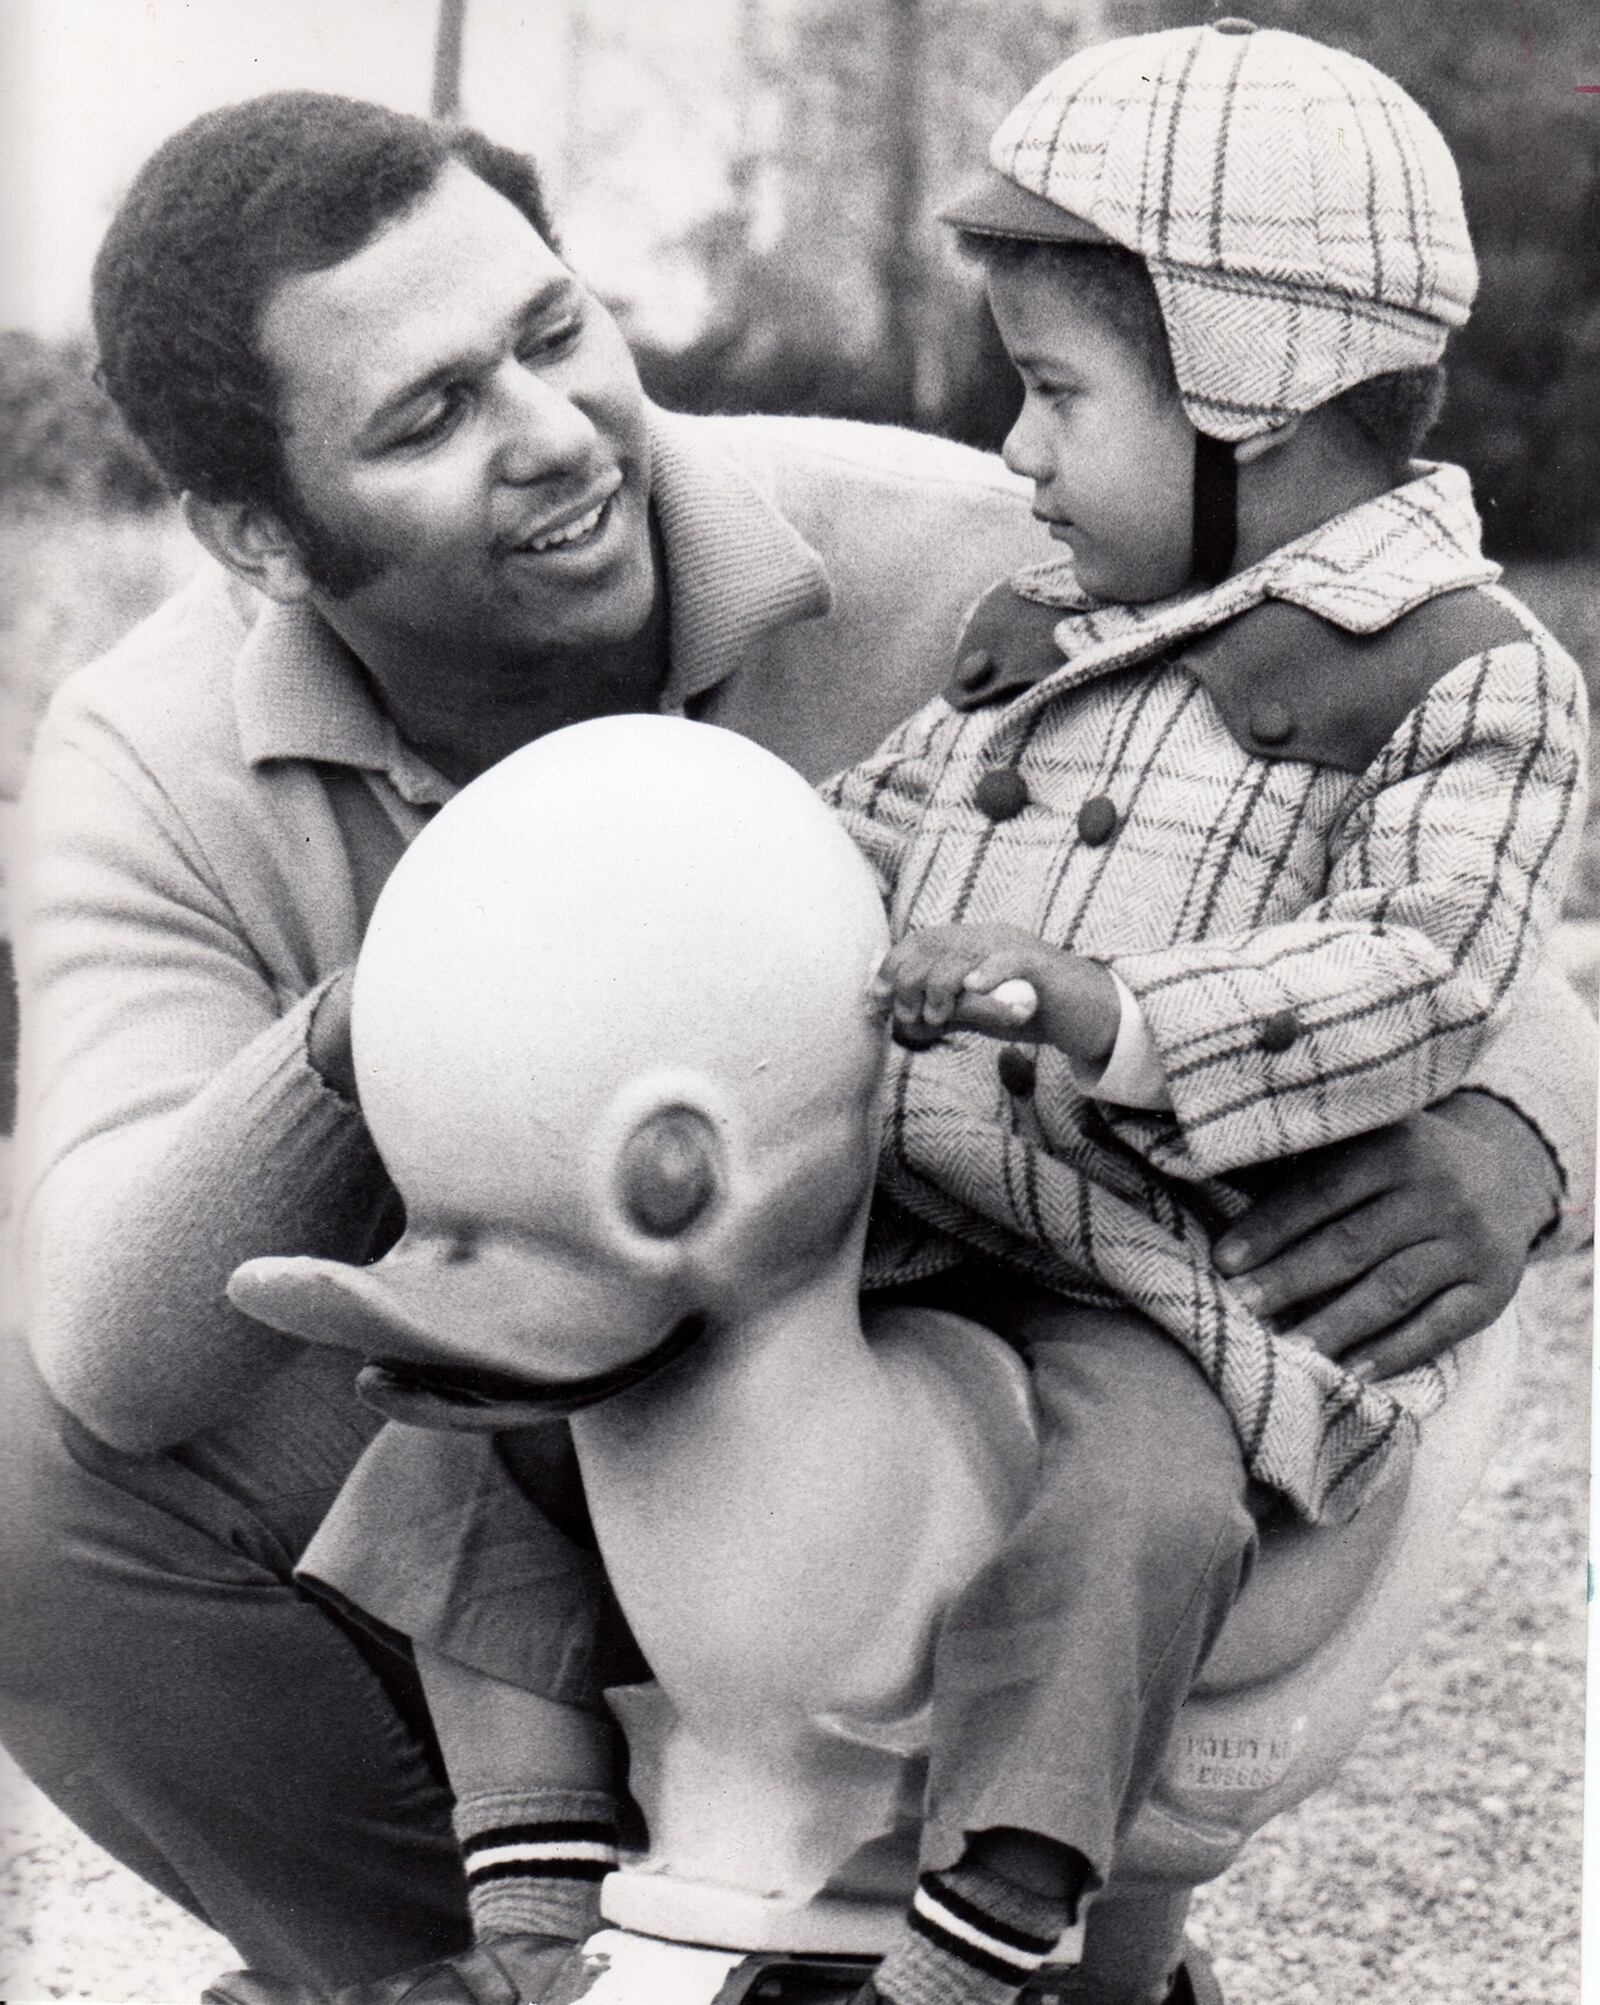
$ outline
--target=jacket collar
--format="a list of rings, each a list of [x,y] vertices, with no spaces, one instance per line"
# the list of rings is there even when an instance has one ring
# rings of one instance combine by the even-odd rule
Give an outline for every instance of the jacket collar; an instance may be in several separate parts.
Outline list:
[[[1464,586],[1494,582],[1501,570],[1481,554],[1481,528],[1466,472],[1457,466],[1416,462],[1408,482],[1333,518],[1211,589],[1141,606],[1097,604],[1079,588],[1069,558],[1031,567],[1012,578],[1013,587],[1022,597],[1063,609],[1054,637],[1076,677],[1123,664],[1214,627],[1271,598],[1297,605],[1354,634],[1376,634],[1422,603]]]
[[[759,639],[779,627],[827,612],[832,598],[824,562],[732,457],[709,441],[694,420],[646,407],[652,447],[652,505],[663,542],[669,604],[669,677],[661,708],[675,712],[728,677]],[[242,754],[251,765],[288,758],[334,763],[384,772],[404,799],[416,805],[439,804],[456,789],[404,743],[356,657],[313,609],[272,605],[259,615],[235,662],[233,688]]]

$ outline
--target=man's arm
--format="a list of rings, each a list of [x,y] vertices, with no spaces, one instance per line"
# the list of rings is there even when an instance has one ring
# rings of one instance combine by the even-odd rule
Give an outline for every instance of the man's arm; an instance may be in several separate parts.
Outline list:
[[[1383,1378],[1437,1355],[1499,1314],[1519,1286],[1531,1247],[1542,1253],[1580,1248],[1592,1238],[1596,1093],[1594,1024],[1570,988],[1546,970],[1530,981],[1515,1017],[1480,1055],[1463,1089],[1439,1105],[1392,1127],[1275,1166],[1270,1187],[1216,1245],[1221,1270],[1249,1278],[1248,1297],[1263,1313],[1286,1318],[1325,1352]]]
[[[300,998],[279,994],[174,809],[133,757],[84,747],[47,723],[31,769],[23,815],[18,960],[23,1017],[18,1209],[25,1324],[42,1372],[57,1397],[94,1433],[129,1452],[154,1452],[224,1420],[301,1347],[241,1317],[225,1300],[226,1277],[243,1257],[311,1250],[357,1259],[370,1247],[388,1198],[387,1184],[356,1108],[308,1062],[308,1027],[326,992],[322,983]]]

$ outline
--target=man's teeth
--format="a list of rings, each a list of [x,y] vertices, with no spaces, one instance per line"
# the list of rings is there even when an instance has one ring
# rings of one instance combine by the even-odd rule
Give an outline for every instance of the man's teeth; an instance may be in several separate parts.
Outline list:
[[[536,553],[577,541],[591,534],[597,528],[608,504],[603,501],[588,514],[556,530],[532,539],[522,547]]]

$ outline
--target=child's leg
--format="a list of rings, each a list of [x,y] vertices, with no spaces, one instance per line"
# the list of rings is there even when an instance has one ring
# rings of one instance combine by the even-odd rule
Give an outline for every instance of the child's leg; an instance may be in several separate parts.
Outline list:
[[[454,1797],[453,1823],[463,1854],[471,1916],[478,1939],[522,1932],[580,1942],[601,1926],[598,1888],[617,1860],[618,1743],[614,1725],[596,1709],[558,1702],[486,1676],[418,1644],[415,1657]]]
[[[306,1556],[306,1573],[323,1588],[410,1640],[455,1802],[453,1820],[466,1871],[468,1904],[479,1937],[525,1932],[579,1941],[599,1926],[598,1888],[616,1852],[618,1733],[601,1699],[605,1685],[647,1675],[610,1590],[593,1544],[579,1472],[565,1426],[527,1428],[495,1437],[389,1426],[374,1439]]]
[[[1042,1466],[1035,1496],[1000,1552],[955,1603],[941,1630],[935,1661],[933,1745],[923,1873],[909,1934],[879,1972],[879,1993],[899,2005],[1003,2005],[1075,1914],[1081,1895],[1106,1877],[1117,1838],[1153,1786],[1180,1707],[1247,1577],[1256,1544],[1239,1444],[1224,1409],[1196,1367],[1172,1340],[1135,1314],[1078,1308],[1041,1295],[1019,1310],[1017,1294],[1004,1282],[1010,1314],[988,1314],[1029,1351],[1041,1416]]]

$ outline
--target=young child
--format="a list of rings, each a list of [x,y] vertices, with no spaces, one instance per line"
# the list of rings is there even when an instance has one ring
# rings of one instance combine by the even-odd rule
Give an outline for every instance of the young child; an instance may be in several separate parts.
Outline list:
[[[946,213],[978,260],[1026,401],[1004,451],[1064,554],[989,596],[971,623],[951,688],[827,792],[883,881],[896,942],[878,981],[898,1028],[868,1283],[907,1282],[1007,1329],[1030,1349],[1046,1447],[1038,1495],[999,1555],[957,1602],[939,1638],[924,1871],[904,1939],[861,1997],[899,2005],[1004,2005],[1048,1955],[1154,1780],[1177,1713],[1250,1565],[1252,1485],[1315,1519],[1343,1520],[1404,1467],[1417,1422],[1448,1390],[1438,1365],[1375,1386],[1273,1329],[1215,1268],[1212,1237],[1243,1205],[1233,1172],[1385,1124],[1452,1092],[1554,920],[1582,804],[1585,713],[1579,672],[1485,562],[1465,474],[1411,459],[1437,408],[1446,331],[1464,322],[1477,279],[1452,159],[1426,115],[1391,81],[1347,54],[1231,20],[1094,47],[1047,75],[998,129],[987,182]]]

